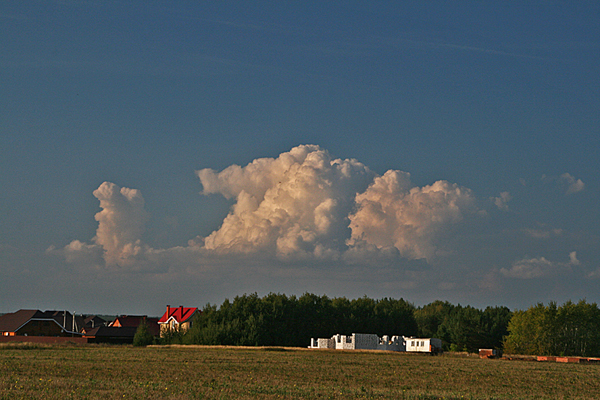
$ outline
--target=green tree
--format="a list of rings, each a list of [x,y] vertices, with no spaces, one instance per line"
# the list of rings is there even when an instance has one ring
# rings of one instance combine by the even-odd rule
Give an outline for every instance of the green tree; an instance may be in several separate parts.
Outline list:
[[[508,327],[508,335],[504,341],[505,352],[525,354],[565,356],[600,356],[600,310],[596,303],[588,304],[584,299],[575,304],[569,301],[559,307],[555,302],[551,302],[546,306],[540,302],[525,311],[518,311],[513,314]]]
[[[443,340],[447,341],[451,350],[475,352],[480,348],[487,347],[485,332],[482,323],[482,311],[470,306],[463,307],[458,305],[447,315],[437,330],[444,336]]]
[[[138,327],[134,336],[133,343],[134,346],[146,346],[154,343],[155,337],[151,334],[149,329],[145,317]]]
[[[470,306],[464,307],[460,305],[455,306],[448,302],[443,302],[438,300],[414,310],[415,320],[418,326],[418,335],[422,337],[434,337],[442,339],[445,350],[462,351],[476,351],[480,348],[490,348],[501,349],[503,345],[503,339],[507,334],[507,328],[511,314],[510,310],[506,307],[487,307],[484,311]]]
[[[546,308],[543,303],[538,303],[525,311],[518,311],[514,312],[508,326],[508,335],[505,340],[504,347],[505,352],[510,353],[525,354],[550,355],[554,354],[555,328],[554,319],[557,310],[556,303],[551,302]]]
[[[454,310],[455,306],[448,302],[443,302],[438,300],[419,308],[414,311],[414,317],[418,327],[418,336],[423,337],[435,337],[443,339],[438,331],[441,324],[451,313]]]
[[[482,314],[481,319],[483,334],[485,337],[485,343],[482,348],[502,349],[504,337],[508,336],[508,325],[512,316],[512,312],[506,307],[502,306],[496,307],[486,307]]]

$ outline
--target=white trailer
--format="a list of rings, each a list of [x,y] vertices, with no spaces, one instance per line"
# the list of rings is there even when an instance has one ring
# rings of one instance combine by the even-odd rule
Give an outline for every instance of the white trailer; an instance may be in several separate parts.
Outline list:
[[[407,352],[428,353],[433,354],[442,353],[442,343],[441,339],[433,338],[422,338],[408,337],[404,337]]]

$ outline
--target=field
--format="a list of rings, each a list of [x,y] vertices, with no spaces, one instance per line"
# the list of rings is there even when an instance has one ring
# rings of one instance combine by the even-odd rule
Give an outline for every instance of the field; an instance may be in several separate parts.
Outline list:
[[[427,399],[585,399],[600,398],[600,366],[593,365],[491,360],[451,355],[431,356],[383,352],[365,352],[272,348],[178,347],[82,346],[6,345],[0,348],[0,399],[25,399],[34,398],[57,399],[232,399],[325,398]]]

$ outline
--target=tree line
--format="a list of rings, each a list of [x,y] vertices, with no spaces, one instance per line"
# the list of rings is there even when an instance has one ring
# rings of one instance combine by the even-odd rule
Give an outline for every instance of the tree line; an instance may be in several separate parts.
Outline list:
[[[498,306],[481,309],[438,301],[419,307],[403,299],[373,299],[365,297],[351,300],[344,297],[331,298],[307,293],[299,297],[271,293],[261,298],[255,293],[236,297],[231,301],[226,299],[221,306],[207,304],[194,321],[191,328],[185,332],[174,331],[162,339],[163,343],[248,346],[280,346],[307,347],[311,338],[329,338],[335,334],[374,333],[379,336],[396,335],[441,338],[445,351],[461,351],[476,352],[480,348],[503,349],[505,353],[548,355],[600,356],[600,310],[595,303],[588,304],[584,299],[576,304],[569,301],[562,306],[552,302],[546,306],[540,303],[524,311],[511,312],[507,307]]]
[[[506,352],[522,354],[550,355],[555,356],[600,356],[600,310],[595,302],[590,304],[582,300],[577,303],[569,301],[561,306],[557,306],[556,302],[551,302],[547,305],[539,303],[524,311],[516,311],[510,321],[508,327],[509,333],[504,344]]]
[[[404,299],[373,299],[366,297],[350,300],[344,297],[331,298],[308,293],[298,297],[272,293],[261,298],[256,294],[237,296],[231,301],[227,298],[221,306],[207,304],[192,324],[192,328],[185,332],[171,332],[166,341],[172,343],[215,345],[274,346],[307,347],[311,338],[329,338],[335,334],[372,333],[379,335],[397,335],[442,338],[445,350],[476,351],[478,347],[501,348],[511,312],[507,307],[489,307],[484,310],[437,301],[419,308]]]
[[[469,306],[453,305],[448,302],[434,301],[434,302],[414,310],[414,314],[419,330],[419,335],[423,337],[434,337],[442,339],[444,350],[476,352],[479,348],[502,349],[504,337],[508,334],[507,327],[512,315],[511,311],[506,307],[501,306],[495,307],[488,307],[483,310]]]
[[[175,338],[183,343],[260,346],[290,346],[307,347],[311,337],[330,337],[337,333],[349,333],[356,332],[375,333],[380,336],[394,332],[414,335],[419,331],[413,315],[414,308],[408,301],[387,298],[376,300],[365,297],[353,300],[349,300],[343,297],[331,298],[307,293],[299,297],[272,293],[261,298],[256,294],[237,296],[230,302],[227,298],[220,307],[208,304],[185,334]]]

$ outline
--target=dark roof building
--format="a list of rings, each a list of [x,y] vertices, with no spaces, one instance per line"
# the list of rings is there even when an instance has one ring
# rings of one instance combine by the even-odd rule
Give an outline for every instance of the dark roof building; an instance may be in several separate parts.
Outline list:
[[[84,335],[83,337],[87,339],[88,343],[102,343],[125,344],[132,344],[134,337],[138,327],[115,327],[99,326],[99,327],[88,329],[84,329]]]
[[[101,326],[106,326],[106,320],[96,315],[91,315],[93,316],[86,316],[84,319],[83,323],[84,323],[83,327],[86,328],[93,328]]]
[[[73,324],[73,319],[71,314],[65,311],[53,311],[27,310],[21,310],[0,316],[0,335],[5,336],[70,336],[75,333],[69,329],[69,325],[63,324],[69,320]]]
[[[159,319],[155,317],[139,316],[134,316],[122,315],[124,316],[119,316],[108,326],[115,327],[131,327],[138,328],[144,321],[147,326],[150,333],[155,336],[160,336],[160,328],[158,324]]]

